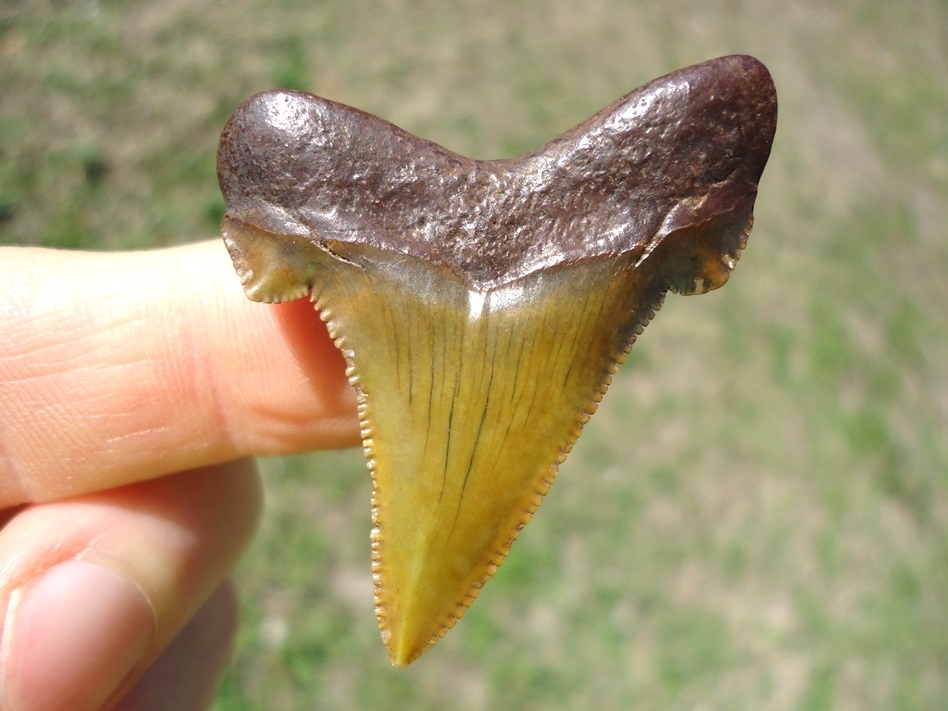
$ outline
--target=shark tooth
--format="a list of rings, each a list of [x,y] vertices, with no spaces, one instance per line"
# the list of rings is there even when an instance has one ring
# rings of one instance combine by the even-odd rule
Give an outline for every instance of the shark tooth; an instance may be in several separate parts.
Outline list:
[[[768,158],[776,125],[776,92],[767,70],[754,58],[732,55],[687,68],[647,84],[536,151],[509,160],[469,160],[359,110],[305,93],[277,90],[252,97],[237,110],[223,130],[218,159],[219,182],[227,204],[223,236],[248,297],[265,303],[291,300],[310,295],[348,364],[348,375],[358,394],[364,448],[373,479],[372,556],[377,618],[393,664],[408,665],[456,623],[506,556],[520,529],[530,520],[617,368],[668,292],[701,293],[723,285],[747,241],[760,176]]]

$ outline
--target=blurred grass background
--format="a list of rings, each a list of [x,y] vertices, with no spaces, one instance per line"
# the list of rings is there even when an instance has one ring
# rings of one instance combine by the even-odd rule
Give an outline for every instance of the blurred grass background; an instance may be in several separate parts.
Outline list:
[[[461,153],[483,158],[508,156],[538,146],[640,84],[682,66],[727,53],[753,53],[772,69],[781,102],[777,141],[761,186],[755,232],[729,286],[699,299],[672,297],[641,340],[510,558],[457,628],[409,670],[391,670],[374,624],[369,565],[369,480],[359,450],[266,460],[267,512],[259,538],[238,571],[244,616],[236,655],[214,709],[389,708],[434,709],[940,709],[948,707],[948,8],[942,0],[798,0],[540,1],[508,2],[231,0],[225,1],[7,0],[0,6],[0,243],[103,249],[148,247],[216,236],[223,209],[214,169],[217,136],[229,113],[252,92],[279,86],[301,88],[365,109]]]

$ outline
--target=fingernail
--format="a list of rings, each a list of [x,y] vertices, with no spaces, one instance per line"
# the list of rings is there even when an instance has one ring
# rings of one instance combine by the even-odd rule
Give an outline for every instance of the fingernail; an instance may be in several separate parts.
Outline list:
[[[147,651],[155,630],[154,612],[141,589],[112,569],[84,561],[69,561],[57,565],[29,580],[11,594],[4,621],[0,651],[3,674],[0,707],[6,711],[89,711],[99,708]]]

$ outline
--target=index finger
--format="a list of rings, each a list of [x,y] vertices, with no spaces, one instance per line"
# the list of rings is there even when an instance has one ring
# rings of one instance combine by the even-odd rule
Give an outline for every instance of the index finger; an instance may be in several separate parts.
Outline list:
[[[149,252],[85,253],[9,247],[0,251],[0,507],[39,502],[102,489],[250,455],[273,454],[352,445],[359,443],[354,391],[346,382],[344,362],[308,300],[272,306],[247,301],[222,243],[215,241]]]

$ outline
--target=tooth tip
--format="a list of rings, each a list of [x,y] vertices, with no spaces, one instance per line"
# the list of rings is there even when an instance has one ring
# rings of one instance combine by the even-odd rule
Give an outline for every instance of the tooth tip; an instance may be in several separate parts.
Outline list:
[[[393,666],[397,668],[404,668],[408,666],[418,659],[429,644],[421,648],[420,645],[402,645],[398,647],[388,646],[390,660]]]
[[[392,665],[399,668],[407,667],[438,641],[457,621],[457,617],[449,617],[446,622],[433,630],[430,626],[430,616],[426,614],[402,614],[397,620],[397,627],[393,629],[390,625],[391,619],[384,608],[376,608],[380,621],[380,629],[383,642],[387,648]]]

